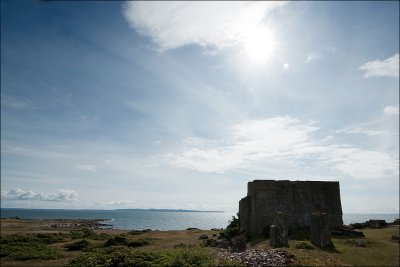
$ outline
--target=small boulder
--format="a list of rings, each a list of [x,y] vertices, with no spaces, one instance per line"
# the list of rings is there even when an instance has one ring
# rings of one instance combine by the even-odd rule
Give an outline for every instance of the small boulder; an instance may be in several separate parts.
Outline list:
[[[242,235],[234,237],[231,240],[233,250],[238,251],[242,251],[246,250],[246,240],[244,236]]]
[[[199,236],[199,239],[208,239],[208,236],[205,234],[203,234]]]

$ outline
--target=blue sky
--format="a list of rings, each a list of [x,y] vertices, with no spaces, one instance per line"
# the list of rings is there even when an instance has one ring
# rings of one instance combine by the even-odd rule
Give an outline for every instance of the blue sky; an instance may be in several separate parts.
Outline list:
[[[399,206],[399,2],[236,2],[89,2],[1,1],[1,185],[2,207],[51,208],[174,208],[237,211],[239,199],[246,195],[247,182],[255,179],[340,180],[343,211],[347,213],[398,213]]]

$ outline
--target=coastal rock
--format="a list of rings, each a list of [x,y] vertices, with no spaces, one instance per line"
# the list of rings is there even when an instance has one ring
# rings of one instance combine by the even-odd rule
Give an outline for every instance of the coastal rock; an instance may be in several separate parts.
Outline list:
[[[368,227],[375,229],[380,229],[386,226],[387,226],[387,224],[385,220],[370,220],[366,222]]]
[[[365,237],[365,236],[362,231],[358,231],[343,229],[334,229],[330,231],[331,233],[331,235],[340,236],[358,237]]]

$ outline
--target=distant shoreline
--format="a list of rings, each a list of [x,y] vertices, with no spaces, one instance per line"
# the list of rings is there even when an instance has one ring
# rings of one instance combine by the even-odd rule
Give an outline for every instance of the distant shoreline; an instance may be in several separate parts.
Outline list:
[[[1,208],[1,210],[31,210],[56,211],[134,211],[155,212],[190,212],[211,213],[225,213],[225,211],[211,211],[205,210],[207,211],[200,210],[196,210],[176,209],[160,209],[154,208],[144,209],[140,208],[122,209],[53,209],[33,208]]]

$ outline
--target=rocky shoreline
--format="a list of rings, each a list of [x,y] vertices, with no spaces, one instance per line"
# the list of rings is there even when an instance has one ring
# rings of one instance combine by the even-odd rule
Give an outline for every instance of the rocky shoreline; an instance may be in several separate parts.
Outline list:
[[[112,225],[105,223],[110,219],[99,219],[101,218],[95,219],[24,219],[17,217],[13,217],[11,218],[2,218],[2,224],[7,224],[7,222],[11,222],[14,224],[19,224],[33,227],[37,227],[46,230],[53,230],[60,231],[77,230],[86,227],[96,229],[112,229]]]

